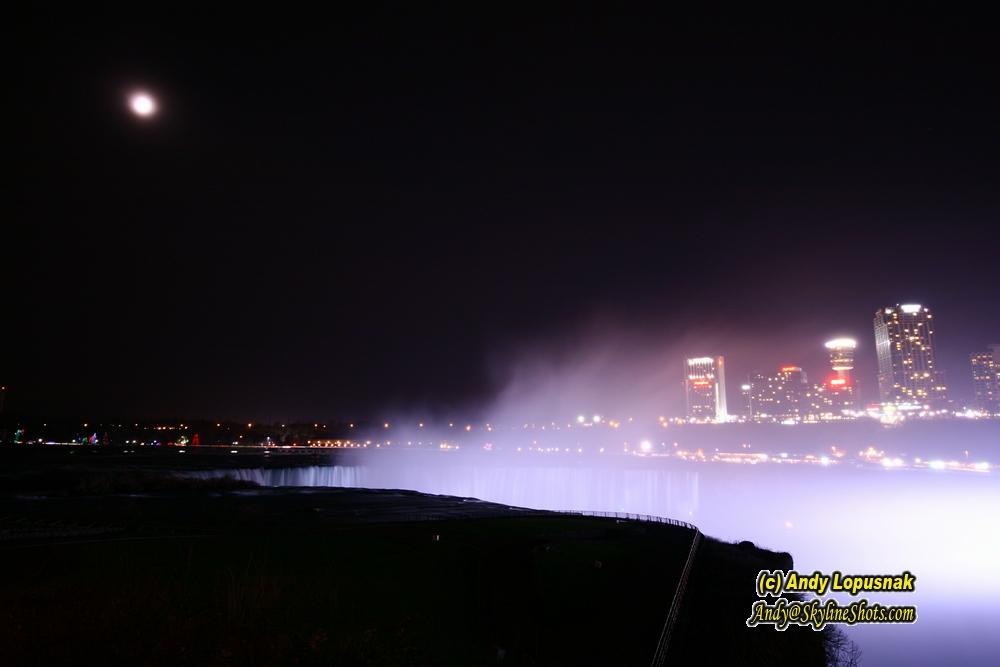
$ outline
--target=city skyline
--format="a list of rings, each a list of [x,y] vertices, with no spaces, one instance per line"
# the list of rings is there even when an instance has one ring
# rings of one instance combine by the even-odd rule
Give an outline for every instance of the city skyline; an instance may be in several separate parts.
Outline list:
[[[839,418],[844,411],[862,412],[870,405],[896,406],[906,410],[948,410],[960,407],[996,412],[1000,409],[1000,345],[991,344],[987,352],[970,353],[972,394],[951,400],[945,378],[947,371],[936,365],[933,316],[928,307],[913,302],[876,309],[874,321],[874,346],[877,361],[875,381],[876,395],[863,395],[855,372],[857,339],[844,337],[828,340],[823,344],[829,355],[829,370],[833,372],[817,383],[810,384],[807,373],[799,366],[785,364],[772,371],[753,371],[740,385],[741,417],[751,420],[797,421],[809,419]],[[692,409],[692,396],[698,397],[698,389],[725,392],[725,383],[714,384],[710,369],[692,374],[693,363],[711,364],[713,357],[687,359],[685,377],[686,417],[691,420],[729,421],[733,413],[721,417],[703,400]],[[704,386],[692,387],[693,382]]]
[[[824,350],[823,363],[814,360],[814,369],[822,369],[811,377],[805,367],[785,364],[770,369],[754,361],[748,362],[752,368],[764,368],[748,375],[739,385],[738,395],[730,396],[726,384],[725,359],[723,355],[686,358],[681,410],[667,408],[666,413],[696,422],[720,422],[742,420],[761,421],[806,421],[839,419],[850,412],[855,417],[877,405],[902,405],[905,411],[919,407],[906,398],[893,398],[883,402],[877,374],[874,380],[867,383],[856,374],[857,350],[864,347],[857,339],[841,336],[811,347]],[[937,409],[983,409],[987,406],[997,406],[995,396],[1000,396],[1000,345],[992,344],[987,351],[968,355],[971,371],[967,378],[971,391],[966,397],[960,392],[956,399],[936,404]],[[911,315],[922,313],[930,320],[930,309],[919,304],[899,304],[878,309],[876,315],[898,312]],[[323,419],[331,418],[342,422],[371,420],[378,421],[387,414],[384,409],[377,415],[323,415]],[[773,404],[778,395],[795,395],[796,408],[790,412],[775,411]],[[873,350],[877,350],[880,339],[886,336],[880,329],[880,319],[876,317]],[[186,419],[213,420],[211,415],[188,415]],[[4,386],[0,395],[0,407],[7,396],[8,387]],[[463,419],[477,416],[473,413],[453,413]],[[545,418],[562,419],[567,415],[554,413]],[[761,391],[770,392],[772,398],[761,400]],[[44,413],[39,414],[23,413],[27,417],[45,417]],[[771,402],[770,408],[762,410],[761,404]],[[297,420],[282,417],[271,422]],[[48,413],[50,417],[63,418],[68,416]],[[113,421],[126,416],[118,415],[109,418]],[[433,418],[434,412],[428,412],[426,418]],[[797,355],[782,355],[785,360]],[[490,415],[479,415],[489,421]],[[168,417],[161,413],[156,419]],[[593,405],[602,412],[603,406]],[[867,384],[867,394],[861,390]]]

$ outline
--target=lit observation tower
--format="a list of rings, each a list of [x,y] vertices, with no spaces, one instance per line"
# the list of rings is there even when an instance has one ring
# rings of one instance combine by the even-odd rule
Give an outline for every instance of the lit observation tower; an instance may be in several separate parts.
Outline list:
[[[826,342],[825,347],[829,350],[831,367],[838,377],[850,383],[850,372],[854,367],[855,350],[857,345],[856,340],[849,338],[838,338]]]
[[[826,382],[826,388],[833,406],[842,412],[856,408],[857,397],[852,374],[855,356],[856,340],[849,338],[838,338],[826,342],[824,346],[828,349],[830,356],[830,362],[833,373]]]

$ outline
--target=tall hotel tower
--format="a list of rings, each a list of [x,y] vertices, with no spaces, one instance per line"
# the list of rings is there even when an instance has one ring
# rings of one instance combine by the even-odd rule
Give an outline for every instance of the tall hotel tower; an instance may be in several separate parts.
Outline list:
[[[903,304],[877,310],[874,319],[874,327],[878,365],[878,380],[880,396],[882,403],[905,404],[935,408],[943,407],[947,400],[947,389],[940,380],[934,354],[934,321],[929,309],[919,304]]]
[[[976,407],[988,413],[1000,413],[1000,345],[991,345],[989,351],[972,354],[970,358],[971,365]]]
[[[688,418],[693,420],[722,422],[728,419],[726,395],[724,360],[723,356],[690,358],[685,361],[685,392]]]

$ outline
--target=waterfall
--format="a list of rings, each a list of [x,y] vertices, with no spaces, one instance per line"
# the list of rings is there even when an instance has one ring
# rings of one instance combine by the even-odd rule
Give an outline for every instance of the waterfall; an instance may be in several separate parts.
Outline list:
[[[687,520],[694,518],[698,509],[698,472],[632,469],[608,469],[593,467],[540,467],[479,465],[417,466],[334,465],[285,468],[245,468],[194,473],[201,477],[229,477],[255,482],[263,486],[333,487],[413,490],[426,493],[475,498],[514,506],[558,510],[616,511],[664,516]]]

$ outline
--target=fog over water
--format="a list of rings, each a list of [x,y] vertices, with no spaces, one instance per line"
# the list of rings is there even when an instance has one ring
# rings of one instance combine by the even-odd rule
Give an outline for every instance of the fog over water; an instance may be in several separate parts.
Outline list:
[[[680,425],[668,418],[683,413],[681,359],[726,350],[738,357],[764,360],[763,364],[800,361],[814,377],[826,371],[821,343],[776,351],[769,357],[737,340],[693,335],[670,343],[596,324],[575,343],[497,360],[502,389],[474,422],[452,417],[425,424],[420,410],[399,411],[354,440],[368,447],[338,454],[335,466],[242,470],[235,473],[269,486],[330,486],[402,489],[467,497],[538,509],[616,511],[664,516],[694,522],[706,535],[730,541],[745,540],[793,555],[797,570],[887,575],[907,570],[916,575],[916,593],[867,595],[867,600],[884,604],[918,605],[917,624],[856,626],[847,631],[863,648],[863,664],[993,664],[1000,653],[1000,573],[1000,420],[953,419],[905,422],[888,428],[874,419],[788,426],[773,424]],[[739,411],[739,374],[728,377],[730,413]],[[728,453],[755,460],[755,464],[712,461]],[[930,469],[931,460],[939,467],[981,466],[981,470]],[[883,458],[901,464],[884,467]]]
[[[792,553],[798,570],[866,574],[912,572],[918,577],[916,594],[870,595],[867,599],[885,604],[917,604],[919,618],[915,625],[858,626],[849,630],[864,651],[866,664],[940,664],[945,657],[957,664],[991,664],[1000,651],[1000,634],[993,630],[1000,613],[1000,581],[995,564],[1000,561],[1000,492],[995,473],[879,469],[875,467],[758,464],[689,463],[643,457],[580,457],[565,454],[525,457],[382,451],[344,465],[283,469],[237,470],[238,476],[273,486],[330,486],[410,489],[430,493],[473,497],[517,506],[547,509],[610,510],[666,516],[694,522],[705,534],[727,540],[750,540],[761,546]]]

